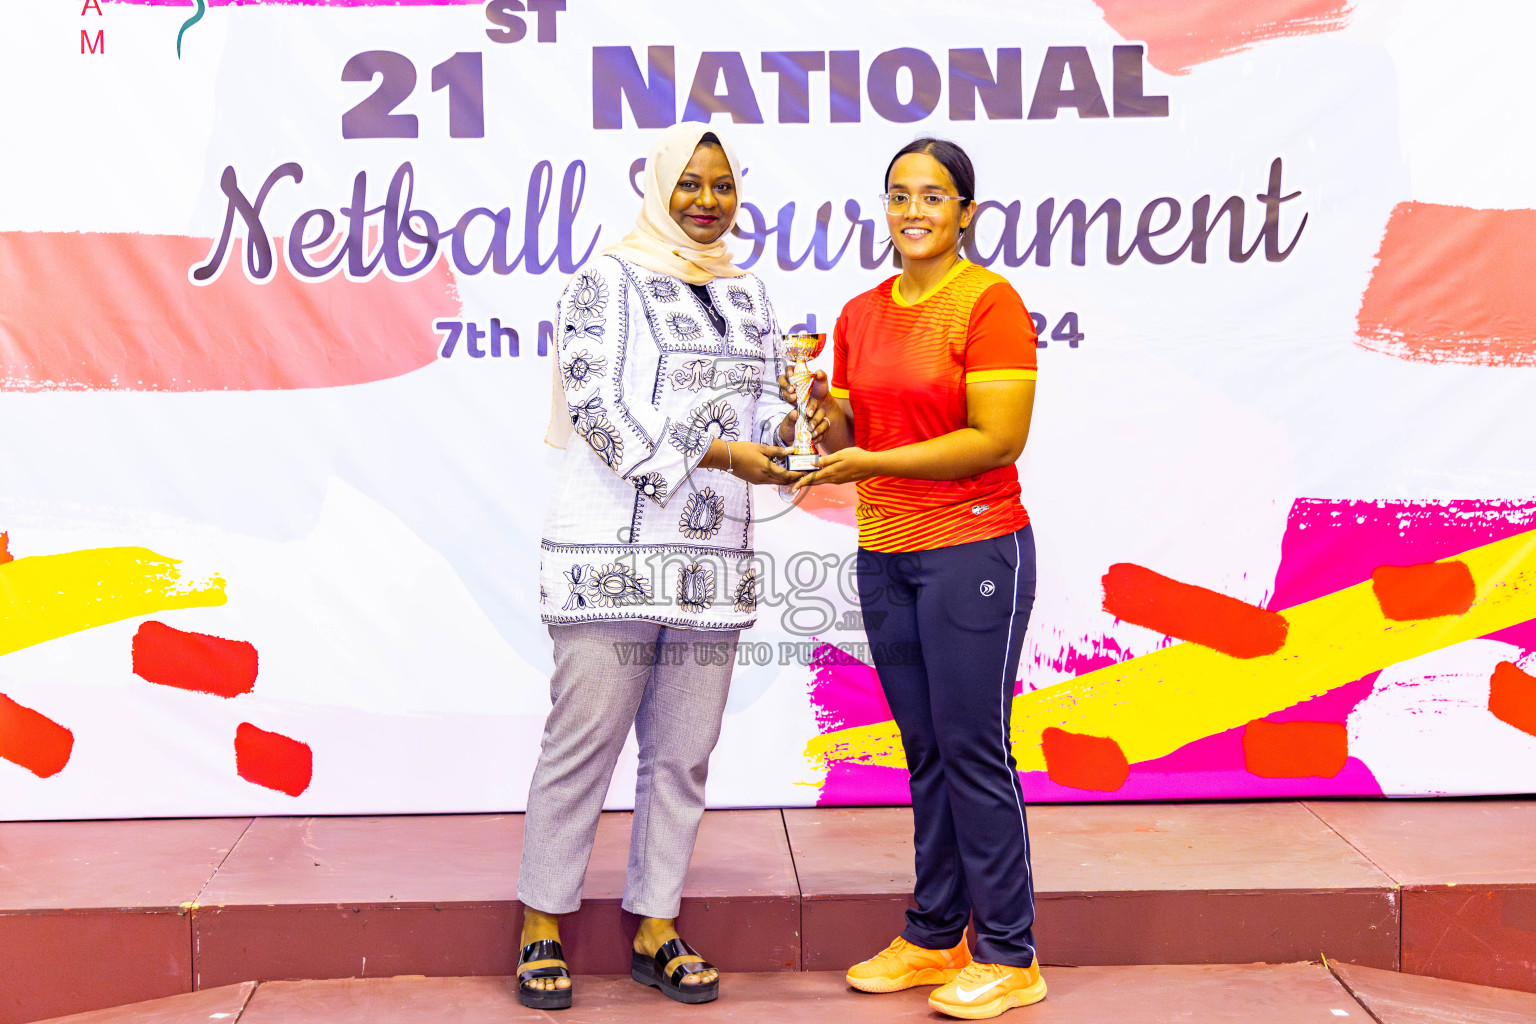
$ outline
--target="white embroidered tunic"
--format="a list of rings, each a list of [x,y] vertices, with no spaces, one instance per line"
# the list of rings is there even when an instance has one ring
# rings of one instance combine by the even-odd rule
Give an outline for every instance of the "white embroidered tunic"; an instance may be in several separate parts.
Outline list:
[[[759,575],[754,565],[751,487],[726,471],[696,468],[714,437],[779,445],[775,431],[790,407],[778,397],[779,328],[764,287],[754,275],[712,279],[707,287],[714,308],[726,323],[722,336],[699,299],[683,281],[604,254],[574,276],[559,301],[556,352],[573,428],[545,521],[541,555],[541,617],[546,624],[634,618],[689,629],[741,629],[755,622]]]

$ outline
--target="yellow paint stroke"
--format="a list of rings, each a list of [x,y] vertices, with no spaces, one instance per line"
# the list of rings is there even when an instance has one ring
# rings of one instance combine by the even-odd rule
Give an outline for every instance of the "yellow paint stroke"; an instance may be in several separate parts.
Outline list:
[[[0,566],[0,656],[55,638],[120,620],[175,609],[225,605],[225,581],[216,575],[204,580],[187,580],[181,575],[180,562],[140,547],[115,547],[20,558]]]
[[[1178,644],[1015,698],[1011,728],[1013,750],[1021,772],[1046,769],[1040,735],[1052,725],[1074,733],[1113,737],[1131,763],[1160,758],[1187,744],[1323,694],[1387,666],[1536,618],[1536,531],[1528,531],[1443,560],[1465,562],[1477,584],[1477,596],[1466,614],[1411,621],[1385,620],[1368,581],[1284,610],[1290,628],[1285,645],[1274,654],[1244,660],[1192,643]],[[891,720],[816,736],[805,752],[814,764],[838,761],[902,768],[906,766],[898,730]]]

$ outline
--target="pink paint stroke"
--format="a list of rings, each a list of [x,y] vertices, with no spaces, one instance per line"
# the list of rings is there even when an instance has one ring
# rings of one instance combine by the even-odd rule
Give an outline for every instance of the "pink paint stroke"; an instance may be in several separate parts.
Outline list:
[[[8,290],[0,317],[0,391],[117,390],[142,391],[246,391],[347,386],[395,378],[435,363],[441,336],[431,326],[437,318],[463,312],[449,266],[442,260],[416,279],[400,282],[381,274],[363,282],[339,276],[308,283],[283,270],[261,285],[232,270],[205,287],[190,284],[185,270],[207,256],[210,239],[136,233],[0,232],[0,258]]]
[[[1103,12],[1107,24],[1125,38],[1148,43],[1147,62],[1168,74],[1181,75],[1206,62],[1247,50],[1267,41],[1339,31],[1348,25],[1354,4],[1348,0],[1162,0],[1094,0]]]
[[[892,716],[874,667],[824,642],[815,647],[811,663],[810,698],[819,731],[825,733],[891,720]]]
[[[1133,656],[1112,637],[1093,638],[1083,636],[1080,647],[1077,643],[1068,643],[1051,656],[1038,651],[1033,658],[1035,666],[1053,673],[1064,673],[1071,676],[1081,675],[1122,662]]]

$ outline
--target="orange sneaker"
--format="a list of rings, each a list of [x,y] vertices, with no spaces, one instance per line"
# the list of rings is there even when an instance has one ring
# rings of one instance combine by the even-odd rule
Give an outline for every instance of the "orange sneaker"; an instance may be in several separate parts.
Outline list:
[[[954,980],[972,960],[964,936],[958,945],[948,950],[931,950],[916,946],[898,936],[888,947],[877,955],[850,968],[846,976],[847,983],[855,989],[873,993],[888,993],[917,986],[946,984]]]
[[[929,1003],[931,1008],[954,1017],[966,1019],[981,1019],[994,1017],[1011,1008],[1032,1004],[1046,998],[1046,985],[1035,961],[1029,968],[973,962],[960,972],[956,979],[930,994]]]

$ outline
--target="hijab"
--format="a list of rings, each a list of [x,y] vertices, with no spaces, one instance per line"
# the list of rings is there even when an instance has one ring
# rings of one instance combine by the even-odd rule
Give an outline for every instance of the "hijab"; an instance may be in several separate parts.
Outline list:
[[[643,204],[634,229],[621,240],[600,252],[615,255],[646,269],[675,277],[689,284],[705,284],[717,277],[736,277],[747,273],[734,266],[724,240],[734,222],[734,213],[717,240],[704,247],[689,237],[670,214],[670,201],[678,181],[696,151],[703,136],[713,131],[709,125],[698,122],[680,122],[661,131],[654,140],[641,176]],[[557,448],[565,448],[572,430],[557,356],[553,359],[551,415],[545,441]],[[720,146],[740,195],[741,169],[729,146],[720,138]]]
[[[659,133],[648,156],[642,178],[644,202],[634,230],[617,243],[602,250],[653,271],[676,277],[690,284],[706,284],[715,277],[736,277],[746,273],[733,265],[724,238],[734,222],[734,213],[716,242],[702,247],[687,235],[670,214],[670,202],[677,183],[705,134],[710,133],[709,125],[697,122],[680,122]],[[730,148],[721,139],[720,146],[740,194],[740,168]]]

